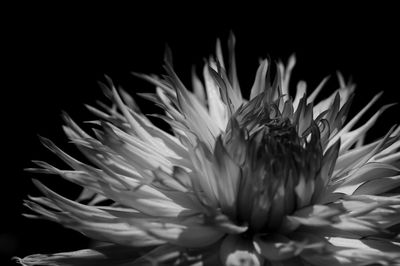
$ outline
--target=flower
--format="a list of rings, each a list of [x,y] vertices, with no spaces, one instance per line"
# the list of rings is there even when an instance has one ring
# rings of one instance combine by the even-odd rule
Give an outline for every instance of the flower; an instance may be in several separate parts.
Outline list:
[[[167,75],[160,77],[141,74],[135,74],[156,85],[156,92],[140,94],[163,109],[165,114],[156,116],[169,124],[169,131],[158,128],[141,112],[133,99],[122,88],[118,91],[110,80],[102,87],[112,104],[88,108],[99,118],[94,123],[94,135],[88,134],[65,114],[64,130],[67,136],[92,163],[85,163],[73,158],[47,139],[42,138],[43,144],[68,164],[74,170],[63,170],[44,162],[35,161],[39,167],[31,171],[48,174],[56,174],[85,188],[77,200],[70,200],[58,194],[35,179],[35,184],[45,196],[28,198],[25,205],[35,213],[26,216],[47,219],[80,232],[90,238],[109,243],[98,248],[48,255],[33,255],[17,260],[24,265],[328,265],[400,265],[400,239],[396,229],[400,222],[400,196],[396,189],[400,184],[400,127],[394,127],[383,137],[371,143],[363,144],[365,135],[388,105],[382,107],[361,126],[353,128],[364,114],[377,100],[381,94],[376,95],[362,110],[346,122],[355,87],[338,74],[340,88],[327,98],[317,103],[315,99],[328,80],[327,77],[308,95],[305,82],[298,82],[294,98],[289,93],[289,80],[296,60],[292,55],[286,66],[281,62],[274,66],[267,59],[260,62],[248,101],[242,97],[237,77],[235,55],[235,39],[232,34],[228,42],[229,56],[227,68],[223,59],[221,45],[217,42],[216,57],[209,60],[203,70],[203,82],[193,71],[191,91],[186,88],[173,70],[169,52],[167,53],[165,67]]]

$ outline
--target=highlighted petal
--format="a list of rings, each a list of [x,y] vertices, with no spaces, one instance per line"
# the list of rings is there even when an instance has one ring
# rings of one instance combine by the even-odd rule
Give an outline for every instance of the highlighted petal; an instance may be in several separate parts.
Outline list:
[[[203,74],[204,76],[207,95],[207,98],[209,109],[210,118],[211,116],[222,131],[226,126],[228,119],[227,107],[226,107],[221,98],[221,96],[215,80],[212,77],[210,73],[209,67],[204,66]]]
[[[259,68],[258,68],[254,83],[251,90],[250,99],[251,100],[253,99],[261,93],[265,91],[266,87],[266,83],[265,85],[266,80],[266,76],[268,72],[269,66],[268,60],[266,59],[260,63],[260,64]]]

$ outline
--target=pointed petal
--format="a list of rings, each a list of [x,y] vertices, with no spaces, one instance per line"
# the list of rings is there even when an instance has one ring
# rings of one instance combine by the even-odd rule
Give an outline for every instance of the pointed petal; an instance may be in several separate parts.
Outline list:
[[[269,64],[267,59],[266,59],[261,62],[256,74],[255,80],[251,90],[250,99],[251,100],[254,98],[266,89],[266,84],[265,84],[267,72],[269,67]]]
[[[297,85],[296,89],[296,93],[295,97],[293,101],[293,106],[294,110],[297,110],[298,107],[301,99],[304,99],[304,104],[306,104],[306,102],[305,98],[307,91],[307,87],[306,82],[302,81],[300,81]]]
[[[196,73],[195,68],[196,67],[192,67],[192,83],[193,91],[195,95],[199,101],[203,106],[206,106],[206,100],[205,89],[202,83]]]
[[[296,63],[296,59],[294,54],[289,57],[288,62],[286,68],[284,67],[283,63],[280,64],[280,68],[282,73],[282,94],[285,95],[289,96],[289,85],[291,74],[292,71]]]
[[[70,252],[65,252],[45,255],[39,254],[31,255],[21,259],[17,258],[17,262],[25,266],[43,265],[56,266],[107,266],[111,265],[116,266],[127,266],[132,264],[147,249],[139,249],[130,247],[114,245],[107,245],[91,249],[87,249]]]
[[[223,212],[232,217],[236,217],[236,208],[237,196],[239,188],[239,184],[241,177],[241,170],[239,166],[232,160],[230,156],[227,152],[222,142],[222,138],[218,138],[215,146],[214,153],[214,162],[213,167],[216,175],[216,179],[219,191],[219,202],[221,203]]]
[[[211,76],[209,68],[206,66],[204,66],[203,73],[204,77],[207,96],[207,100],[208,104],[210,117],[212,117],[217,125],[219,129],[224,130],[228,120],[227,108],[223,102],[218,88],[215,80]]]
[[[238,79],[237,74],[236,60],[235,51],[236,40],[234,34],[231,32],[229,36],[228,44],[229,58],[229,70],[228,68],[229,74],[229,79],[231,84],[234,91],[237,95],[239,99],[242,99],[242,97]]]
[[[323,202],[325,196],[327,196],[325,192],[328,188],[331,181],[331,177],[334,170],[335,164],[338,157],[340,146],[341,144],[339,140],[324,153],[321,165],[321,169],[319,173],[315,182],[315,186],[314,193],[312,200],[314,202]]]
[[[219,88],[220,95],[223,102],[227,108],[228,114],[230,116],[239,108],[242,103],[242,101],[233,90],[224,69],[218,64],[217,65],[217,71],[216,71],[211,67],[209,67],[209,72]]]
[[[341,130],[330,139],[330,141],[328,145],[328,147],[339,139],[342,135],[350,130],[362,116],[380,97],[382,94],[383,93],[378,93],[378,94],[374,96],[368,104],[350,120]],[[334,96],[332,93],[332,98],[331,102],[333,100],[333,96]],[[314,107],[314,114],[315,112],[315,108],[317,107]],[[320,104],[319,102],[318,106]],[[326,109],[325,107],[324,111]]]
[[[399,175],[400,169],[388,164],[371,162],[366,164],[344,178],[343,182],[339,183],[336,187],[332,187],[334,191],[344,193],[348,195],[352,195],[356,189],[366,182],[376,179],[378,180],[382,178]]]
[[[378,195],[390,190],[396,187],[400,186],[400,175],[396,175],[396,176],[377,178],[369,181],[363,184],[356,189],[353,194],[356,195]]]
[[[345,132],[339,131],[338,136],[340,133],[342,142],[341,150],[341,154],[346,151],[359,139],[363,137],[366,133],[375,123],[381,114],[392,105],[385,105],[376,112],[365,124],[354,130],[349,132]]]
[[[314,102],[319,93],[325,85],[327,81],[328,81],[330,77],[328,76],[324,78],[313,92],[309,95],[307,99],[307,103],[309,103]]]

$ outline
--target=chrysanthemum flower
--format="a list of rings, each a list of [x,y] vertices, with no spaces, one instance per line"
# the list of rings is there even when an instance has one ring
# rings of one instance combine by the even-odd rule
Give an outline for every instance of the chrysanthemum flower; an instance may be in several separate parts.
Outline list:
[[[37,214],[27,216],[47,219],[78,231],[92,239],[109,243],[98,248],[47,255],[33,255],[17,260],[24,265],[318,265],[400,265],[400,239],[396,227],[400,222],[400,195],[396,189],[400,184],[399,166],[400,128],[395,126],[383,137],[371,143],[363,144],[364,137],[388,105],[381,108],[361,126],[355,128],[356,123],[379,98],[380,93],[352,118],[347,117],[351,102],[354,97],[354,86],[338,75],[339,89],[329,97],[319,102],[314,101],[327,81],[327,77],[308,95],[305,82],[298,82],[294,98],[289,93],[290,76],[296,60],[292,56],[286,65],[279,63],[274,67],[269,60],[262,60],[248,99],[242,97],[237,76],[234,50],[235,40],[232,35],[228,43],[230,60],[224,62],[219,41],[217,45],[216,57],[210,59],[204,67],[202,81],[194,72],[192,89],[188,90],[175,73],[168,55],[165,64],[166,76],[138,75],[156,85],[156,92],[141,95],[166,111],[164,115],[155,115],[168,123],[171,131],[164,131],[154,125],[139,109],[132,98],[123,90],[117,90],[111,82],[103,87],[112,104],[89,108],[99,119],[94,122],[94,134],[87,133],[66,115],[64,129],[67,136],[89,160],[90,164],[79,161],[64,152],[49,140],[42,138],[43,144],[68,164],[74,170],[62,170],[44,162],[35,162],[41,168],[33,170],[40,173],[56,174],[83,187],[83,192],[77,200],[66,199],[38,181],[33,181],[46,197],[30,197],[25,205]]]

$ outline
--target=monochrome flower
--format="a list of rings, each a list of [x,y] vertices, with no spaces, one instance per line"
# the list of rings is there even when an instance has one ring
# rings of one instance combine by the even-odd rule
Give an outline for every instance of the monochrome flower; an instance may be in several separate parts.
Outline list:
[[[309,90],[304,81],[297,83],[295,95],[291,97],[289,89],[291,72],[295,64],[295,56],[291,57],[286,65],[281,62],[274,65],[268,59],[261,61],[248,100],[242,96],[236,71],[235,38],[231,35],[228,42],[228,60],[224,61],[220,41],[217,42],[216,57],[211,57],[204,66],[202,80],[193,70],[191,91],[187,89],[173,70],[170,54],[166,55],[165,76],[135,74],[157,86],[155,93],[139,94],[162,109],[165,113],[151,115],[166,122],[170,128],[162,130],[143,114],[133,99],[124,90],[116,88],[110,80],[101,86],[112,105],[102,103],[97,107],[87,106],[98,119],[92,123],[94,133],[87,133],[68,116],[64,114],[66,135],[87,158],[89,162],[82,162],[70,156],[47,139],[42,138],[43,144],[69,165],[72,170],[63,170],[42,161],[34,162],[40,167],[31,170],[38,173],[55,174],[84,188],[78,200],[66,199],[38,181],[33,181],[45,197],[30,197],[24,204],[36,214],[25,214],[33,218],[43,218],[80,232],[90,238],[108,243],[97,248],[47,255],[36,254],[17,260],[24,265],[299,265],[400,265],[400,239],[397,230],[400,223],[400,169],[400,127],[395,126],[383,137],[371,143],[364,143],[365,136],[388,105],[382,107],[362,125],[354,127],[382,94],[377,95],[352,118],[347,118],[355,87],[338,74],[339,88],[329,97],[317,102],[316,98],[327,82],[327,77],[313,90]]]

